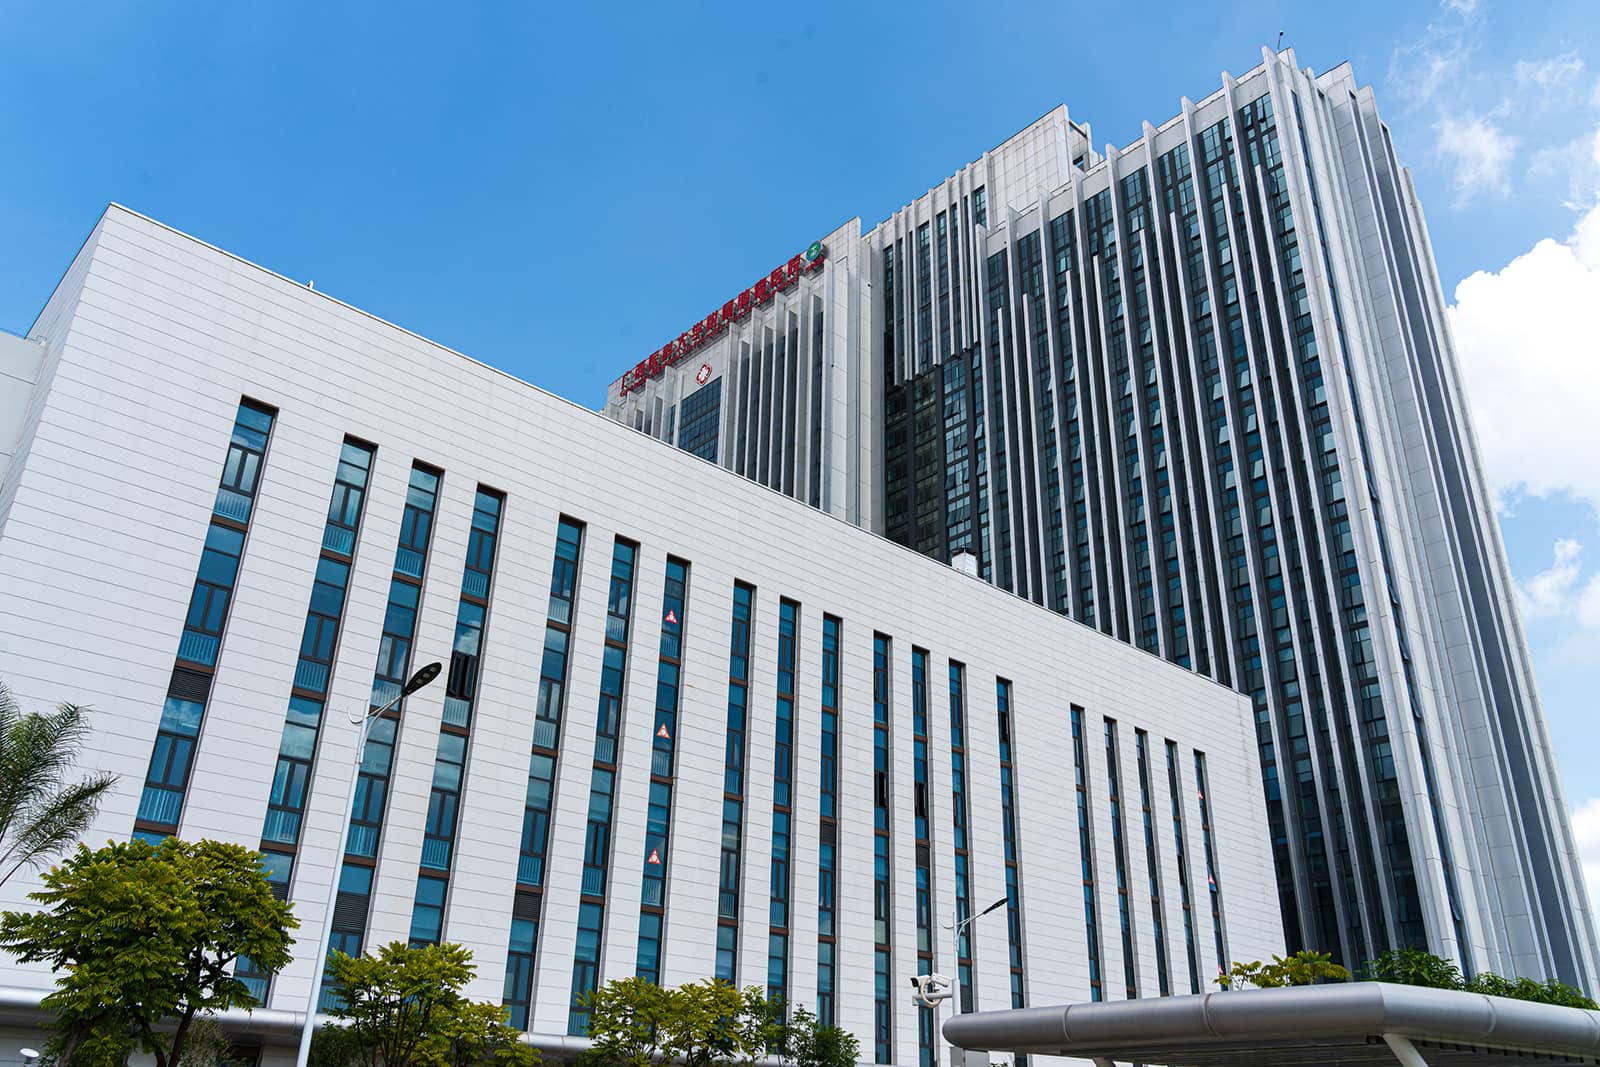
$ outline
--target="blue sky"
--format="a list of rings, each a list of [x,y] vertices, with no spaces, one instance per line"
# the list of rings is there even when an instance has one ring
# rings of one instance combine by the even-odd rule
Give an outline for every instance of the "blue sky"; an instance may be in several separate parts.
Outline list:
[[[1248,69],[1282,29],[1302,64],[1323,70],[1347,59],[1376,90],[1402,159],[1413,167],[1425,206],[1516,577],[1570,803],[1600,879],[1600,502],[1600,170],[1600,5],[1591,0],[1183,4],[971,3],[718,5],[326,4],[40,4],[0,2],[0,310],[0,330],[25,331],[106,201],[115,200],[563,395],[596,406],[608,381],[716,302],[854,214],[869,225],[1061,101],[1101,142],[1123,143],[1219,84],[1219,71]]]

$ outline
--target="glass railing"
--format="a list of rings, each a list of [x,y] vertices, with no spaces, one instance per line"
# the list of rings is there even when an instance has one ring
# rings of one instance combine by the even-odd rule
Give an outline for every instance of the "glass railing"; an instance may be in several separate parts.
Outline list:
[[[294,681],[296,687],[319,693],[326,693],[329,673],[328,665],[305,659],[300,659],[297,664]]]
[[[652,906],[662,906],[664,893],[664,880],[659,878],[646,878],[643,883],[642,904]]]
[[[325,528],[322,544],[324,549],[345,556],[350,556],[353,551],[355,536],[354,530],[329,523]]]
[[[210,666],[214,666],[219,646],[219,637],[185,629],[181,635],[177,659]]]
[[[347,839],[346,850],[348,854],[365,857],[375,857],[378,832],[376,827],[352,824]]]
[[[370,705],[375,708],[383,707],[401,695],[401,687],[399,683],[385,679],[375,679],[371,692]]]
[[[252,497],[225,488],[219,488],[214,505],[214,514],[221,517],[243,524],[248,522],[252,504]]]
[[[297,844],[301,818],[298,812],[269,807],[267,812],[262,836],[264,840],[288,844]]]
[[[559,728],[559,721],[541,718],[536,718],[533,744],[538,747],[553,750],[557,747]]]
[[[542,884],[543,857],[525,854],[520,857],[517,878],[518,883],[539,888]]]
[[[487,599],[488,589],[488,575],[483,572],[470,569],[464,571],[462,590],[464,594]]]
[[[553,594],[549,599],[548,616],[549,621],[565,625],[570,623],[572,606],[570,600]]]
[[[652,774],[659,777],[670,777],[672,769],[672,751],[668,749],[652,749]]]
[[[627,631],[627,618],[607,614],[606,639],[621,644],[626,643]]]
[[[422,867],[444,871],[449,869],[451,846],[451,842],[445,839],[430,837],[424,837],[420,863]]]
[[[143,790],[137,813],[137,820],[161,825],[176,826],[181,810],[183,795],[180,791],[146,784]]]
[[[394,571],[401,574],[417,579],[421,578],[425,560],[423,553],[409,548],[402,547],[397,550]]]
[[[596,737],[595,756],[596,761],[608,764],[615,764],[616,740],[602,735]]]
[[[460,727],[467,727],[470,719],[471,704],[469,700],[457,697],[448,696],[444,699],[443,708],[443,722],[449,725]]]
[[[582,884],[582,894],[592,896],[603,896],[605,889],[605,869],[597,866],[585,866],[583,871]]]
[[[267,977],[252,974],[236,973],[236,977],[239,981],[259,1003],[265,1003],[269,984]],[[240,964],[241,968],[248,966],[248,961],[241,957]]]

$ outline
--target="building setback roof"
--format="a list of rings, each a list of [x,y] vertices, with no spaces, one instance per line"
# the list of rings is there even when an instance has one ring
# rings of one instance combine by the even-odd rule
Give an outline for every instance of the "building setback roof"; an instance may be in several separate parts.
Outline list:
[[[1203,1067],[1298,1067],[1304,1065],[1435,1067],[1553,1064],[1600,1064],[1600,1012],[1445,990],[1371,982],[1243,991],[997,1011],[955,1016],[944,1024],[944,1037],[957,1047],[1068,1056],[1099,1061]]]

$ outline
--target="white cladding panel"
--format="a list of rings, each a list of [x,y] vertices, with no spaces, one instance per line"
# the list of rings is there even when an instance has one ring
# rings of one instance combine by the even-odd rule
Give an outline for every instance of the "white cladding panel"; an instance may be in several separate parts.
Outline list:
[[[1068,707],[1086,709],[1107,996],[1122,996],[1101,720],[1119,722],[1130,885],[1141,962],[1154,952],[1132,752],[1135,729],[1151,736],[1156,812],[1168,812],[1162,745],[1177,741],[1191,783],[1193,751],[1205,751],[1230,958],[1263,958],[1283,946],[1247,699],[1209,681],[141,217],[115,207],[104,218],[71,318],[47,324],[49,345],[66,335],[0,536],[0,643],[6,679],[25,708],[71,699],[98,709],[83,764],[121,776],[87,840],[129,836],[232,422],[242,395],[279,409],[184,813],[183,831],[257,846],[339,444],[347,433],[378,445],[292,897],[302,927],[296,960],[274,983],[270,1007],[294,1010],[303,1000],[353,739],[341,712],[367,700],[409,468],[416,458],[444,471],[413,663],[449,658],[473,495],[480,482],[506,494],[446,919],[446,936],[472,947],[480,968],[472,995],[500,999],[554,536],[561,514],[586,523],[530,1030],[553,1035],[565,1031],[611,553],[616,536],[640,543],[601,975],[633,973],[665,557],[690,562],[662,975],[669,984],[708,975],[713,966],[732,581],[757,586],[746,778],[739,981],[764,982],[778,598],[800,602],[789,973],[793,1000],[810,1003],[816,974],[819,707],[822,614],[841,618],[838,1016],[872,1053],[872,642],[875,631],[894,639],[893,1059],[916,1062],[916,1016],[905,993],[916,963],[910,823],[910,649],[930,650],[930,783],[937,922],[949,914],[953,892],[946,670],[952,658],[967,665],[967,755],[974,903],[1005,894],[995,678],[1010,680],[1027,1003],[1044,1004],[1088,997]],[[444,691],[438,683],[409,699],[399,738],[367,945],[407,935]],[[975,927],[979,1008],[1010,1006],[1005,922],[999,913]],[[1183,797],[1202,980],[1215,972],[1198,807]],[[1169,825],[1157,830],[1169,914],[1178,891]],[[1166,923],[1173,986],[1185,992],[1182,927]],[[50,977],[38,968],[8,968],[4,984],[43,991]],[[0,907],[18,907],[37,879],[19,875],[0,890]],[[935,970],[955,973],[950,935],[937,930]],[[1152,968],[1140,962],[1140,995],[1155,994]]]

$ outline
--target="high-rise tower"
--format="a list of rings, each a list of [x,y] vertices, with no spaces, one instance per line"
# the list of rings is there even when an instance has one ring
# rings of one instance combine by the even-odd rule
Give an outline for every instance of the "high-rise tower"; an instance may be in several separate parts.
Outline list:
[[[1094,152],[1087,129],[1058,108],[860,236],[854,219],[824,241],[826,256],[782,288],[767,284],[747,317],[715,314],[612,385],[607,414],[980,576],[1007,590],[1250,694],[1288,941],[1358,961],[1394,945],[1424,945],[1476,970],[1557,976],[1592,988],[1600,974],[1595,937],[1502,543],[1475,443],[1422,210],[1374,100],[1345,64],[1318,76],[1268,49],[1262,63],[1123,147]]]

